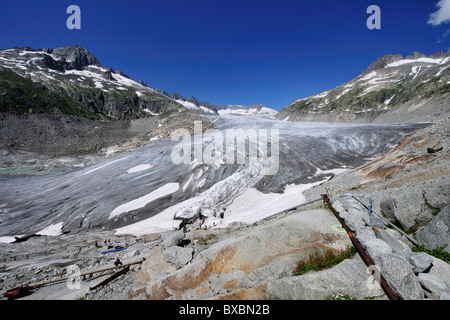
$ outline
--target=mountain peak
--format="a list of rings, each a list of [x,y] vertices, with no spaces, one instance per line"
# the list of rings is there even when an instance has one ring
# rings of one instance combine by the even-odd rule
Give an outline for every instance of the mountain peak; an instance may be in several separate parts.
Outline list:
[[[53,49],[51,53],[56,56],[62,58],[74,69],[80,70],[84,67],[90,65],[101,66],[100,62],[96,58],[95,56],[90,53],[87,49],[78,45],[72,46],[66,46]]]
[[[415,50],[412,54],[408,55],[405,59],[416,60],[420,58],[423,58],[427,56],[423,54],[416,51]]]
[[[403,60],[403,56],[401,54],[397,54],[393,55],[389,54],[388,55],[384,55],[374,61],[362,74],[363,75],[364,75],[376,70],[382,69],[389,64],[395,62],[402,60]]]

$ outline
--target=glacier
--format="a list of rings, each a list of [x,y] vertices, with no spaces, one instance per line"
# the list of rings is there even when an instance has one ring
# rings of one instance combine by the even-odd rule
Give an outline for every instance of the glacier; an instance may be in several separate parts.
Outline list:
[[[289,122],[276,120],[269,116],[259,115],[231,115],[217,116],[210,116],[216,129],[224,132],[228,129],[279,129],[279,169],[277,175],[263,175],[259,162],[240,164],[228,164],[224,162],[211,164],[197,162],[175,165],[171,160],[171,152],[176,143],[168,139],[162,139],[135,150],[108,158],[102,162],[89,166],[81,166],[71,171],[33,176],[0,176],[0,192],[2,196],[0,207],[0,239],[9,239],[13,236],[37,233],[50,230],[52,234],[93,229],[117,230],[118,233],[143,234],[179,228],[186,221],[192,222],[198,217],[207,218],[210,226],[223,226],[235,222],[250,223],[274,213],[305,201],[302,193],[305,189],[329,179],[335,174],[363,164],[370,158],[390,149],[405,135],[428,124],[360,124],[313,122]]]

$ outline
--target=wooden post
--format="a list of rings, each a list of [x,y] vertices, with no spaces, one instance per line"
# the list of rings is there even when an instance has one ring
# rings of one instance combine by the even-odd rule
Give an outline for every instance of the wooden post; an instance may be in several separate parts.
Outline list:
[[[84,277],[84,276],[96,273],[102,272],[119,268],[122,268],[136,264],[139,264],[145,261],[145,259],[139,261],[118,266],[110,267],[102,269],[92,271],[80,274],[79,277]],[[74,276],[68,276],[70,277],[66,277],[58,279],[48,281],[29,285],[27,287],[31,289],[32,288],[36,288],[45,285],[58,282],[67,280],[70,278],[74,278]]]

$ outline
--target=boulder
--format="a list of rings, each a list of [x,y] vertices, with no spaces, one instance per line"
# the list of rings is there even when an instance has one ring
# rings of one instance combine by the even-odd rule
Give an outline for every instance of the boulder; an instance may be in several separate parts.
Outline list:
[[[391,248],[393,253],[397,253],[407,257],[408,256],[412,254],[412,252],[408,245],[404,243],[400,240],[396,239],[393,233],[397,233],[397,231],[390,229],[376,229],[375,234],[377,238],[382,240],[388,244]]]
[[[137,250],[132,250],[132,251],[125,254],[124,257],[125,258],[132,258],[136,256],[139,256],[141,254],[139,250],[135,249]]]
[[[397,190],[394,196],[383,199],[380,203],[380,207],[383,213],[384,213],[390,218],[399,222],[404,229],[411,229],[417,225],[424,225],[432,219],[431,209],[426,204],[422,195],[422,187],[409,187]]]
[[[378,282],[374,281],[370,274],[367,267],[362,261],[355,259],[348,259],[329,269],[318,272],[313,272],[298,276],[289,277],[273,281],[267,283],[267,287],[266,291],[267,299],[286,300],[324,300],[330,297],[332,294],[345,293],[351,297],[363,299],[369,297],[379,297],[385,294]]]
[[[385,254],[392,253],[392,248],[383,240],[377,238],[374,232],[371,227],[361,227],[356,232],[356,237],[366,251],[369,256],[373,259],[379,255]]]
[[[448,205],[443,209],[441,210],[439,214],[432,219],[425,227],[419,229],[416,233],[416,238],[418,242],[430,250],[436,249],[445,246],[444,250],[450,253],[450,205]]]
[[[424,193],[424,197],[428,203],[434,208],[439,209],[443,208],[450,203],[450,179],[447,179],[428,189]]]
[[[201,207],[200,205],[193,205],[189,207],[183,207],[179,209],[178,210],[175,214],[175,219],[179,219],[184,221],[186,223],[191,223],[193,222],[200,217]]]
[[[442,147],[441,141],[433,141],[427,149],[427,152],[430,153],[435,153],[440,151],[443,150],[443,145]]]
[[[345,211],[344,207],[342,205],[341,201],[337,200],[335,200],[331,199],[332,204],[334,209],[338,212],[341,213]]]
[[[164,251],[164,257],[166,261],[174,265],[176,266],[174,267],[180,268],[187,264],[187,263],[191,261],[193,254],[193,248],[185,248],[174,246],[167,248]]]
[[[375,233],[372,228],[368,227],[362,227],[357,230],[355,235],[359,242],[364,246],[364,243],[370,240],[372,240],[376,239],[376,237]]]
[[[380,202],[380,207],[382,212],[391,219],[395,219],[395,213],[394,215],[395,209],[396,209],[398,204],[395,198],[389,197],[387,197]]]
[[[368,215],[368,221],[365,223],[375,229],[376,228],[386,229],[386,223],[379,217],[373,213],[369,214]]]
[[[182,240],[183,240],[185,235],[184,236],[183,230],[178,230],[176,231],[171,231],[164,233],[161,234],[161,238],[162,242],[161,245],[165,248],[166,248],[179,245]]]
[[[440,295],[440,292],[445,291],[449,291],[450,288],[448,288],[445,282],[435,275],[426,273],[421,273],[418,275],[418,279],[422,287],[429,292],[434,296]]]
[[[423,292],[419,282],[413,271],[411,266],[407,259],[401,255],[392,253],[393,254],[385,254],[374,258],[374,260],[384,278],[393,291],[400,299],[407,300],[414,300],[423,299]]]
[[[164,250],[162,246],[158,245],[152,249],[152,251],[146,260],[142,264],[139,272],[136,278],[137,284],[147,284],[152,282],[176,270],[176,268],[167,262],[163,255]]]
[[[418,252],[420,253],[413,253],[408,257],[409,261],[413,268],[414,273],[416,274],[426,272],[432,267],[433,263],[433,257],[428,254],[423,252]]]
[[[367,241],[362,244],[366,251],[369,256],[373,259],[380,255],[388,254],[392,253],[392,248],[385,241],[375,238],[377,239],[371,239]]]
[[[365,222],[357,215],[351,214],[345,211],[344,211],[339,214],[339,215],[345,222],[351,231],[355,232],[358,229],[365,226]]]
[[[447,287],[449,287],[450,289],[450,265],[447,263],[437,258],[433,257],[432,256],[433,261],[433,265],[429,272],[428,273],[434,275],[438,277],[446,283]]]

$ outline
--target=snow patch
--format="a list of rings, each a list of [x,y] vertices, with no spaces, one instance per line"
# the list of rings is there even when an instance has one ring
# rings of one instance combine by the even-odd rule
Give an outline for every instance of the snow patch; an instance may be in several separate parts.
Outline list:
[[[436,73],[436,77],[439,77],[442,73],[444,71],[448,68],[450,67],[450,66],[446,66],[446,67],[441,68],[437,74]]]
[[[346,89],[340,94],[336,97],[336,101],[337,100],[347,93],[352,89],[348,88]]]
[[[121,214],[127,212],[145,207],[149,203],[157,199],[171,194],[175,192],[179,189],[179,183],[169,183],[165,185],[144,196],[138,198],[130,201],[119,206],[113,210],[110,214],[109,219]]]
[[[447,57],[443,59],[435,59],[423,57],[415,60],[410,59],[406,59],[391,63],[385,66],[388,67],[396,67],[407,64],[414,63],[419,63],[438,64],[443,64],[447,63],[450,59],[450,57]]]
[[[149,218],[136,223],[132,224],[116,229],[116,235],[126,234],[130,234],[136,236],[141,236],[146,234],[157,233],[178,229],[182,221],[180,220],[174,220],[173,218],[175,214],[179,209],[184,207],[188,207],[196,202],[200,200],[200,197],[195,197],[179,203],[168,208],[156,215]]]
[[[361,80],[366,81],[364,80],[368,80],[376,76],[378,74],[374,71],[370,73],[364,77],[359,80]]]
[[[270,193],[266,194],[261,192],[254,188],[250,188],[244,193],[236,198],[233,203],[226,208],[223,221],[216,221],[213,220],[208,223],[210,228],[215,221],[217,226],[218,227],[224,227],[235,222],[240,222],[250,224],[275,214],[291,208],[306,201],[306,199],[303,195],[303,192],[308,189],[323,182],[323,181],[314,183],[298,185],[292,184],[286,186],[284,192],[280,194],[278,193]]]
[[[157,113],[155,113],[150,110],[147,108],[146,108],[142,110],[145,111],[145,112],[150,114],[154,116],[160,115]]]
[[[100,82],[99,81],[95,81],[94,84],[96,88],[98,88],[102,89],[103,88],[103,84]]]
[[[395,96],[394,94],[390,99],[386,100],[384,103],[386,106],[389,105],[389,104],[391,101]]]
[[[153,167],[153,165],[151,164],[143,164],[136,166],[127,170],[128,175],[129,174],[144,171],[149,169]]]
[[[62,222],[55,224],[51,225],[44,229],[36,233],[38,235],[53,236],[57,236],[62,234],[62,230],[63,222]]]
[[[96,171],[110,165],[111,164],[122,160],[124,159],[118,159],[113,161],[112,161],[98,167],[90,170],[86,172],[83,173],[83,175],[86,175]]]
[[[325,174],[334,174],[334,175],[342,173],[348,170],[348,169],[343,168],[339,168],[327,170],[321,170],[321,169],[317,167],[317,169],[314,175],[315,176],[317,176]]]
[[[9,236],[3,236],[1,237],[0,238],[0,243],[11,243],[16,241],[15,237]]]

